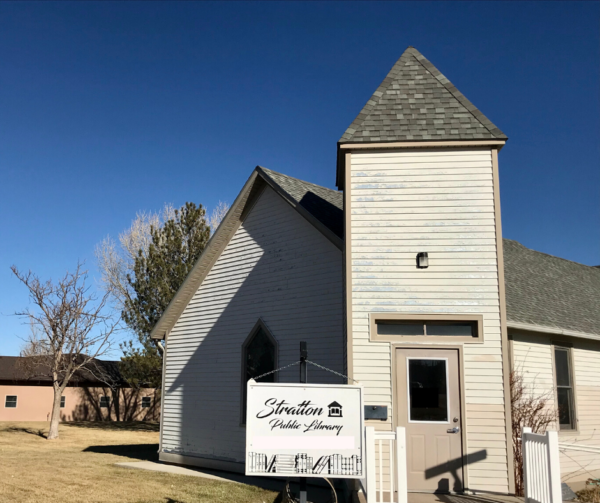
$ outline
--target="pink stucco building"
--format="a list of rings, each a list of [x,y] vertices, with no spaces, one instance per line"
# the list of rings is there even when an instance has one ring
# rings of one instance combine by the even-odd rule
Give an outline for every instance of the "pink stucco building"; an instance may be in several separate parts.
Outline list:
[[[61,421],[158,421],[160,410],[160,396],[158,390],[145,388],[137,389],[130,387],[121,377],[118,368],[118,362],[96,360],[95,364],[104,371],[111,379],[101,379],[89,372],[77,372],[64,392],[61,402]],[[53,399],[53,388],[49,379],[37,376],[30,376],[23,365],[23,358],[17,357],[0,356],[0,421],[49,421]]]

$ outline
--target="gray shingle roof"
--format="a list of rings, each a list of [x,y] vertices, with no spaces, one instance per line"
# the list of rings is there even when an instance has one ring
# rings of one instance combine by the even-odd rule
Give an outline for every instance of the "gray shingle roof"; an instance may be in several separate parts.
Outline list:
[[[395,64],[386,77],[338,142],[342,143],[408,141],[413,140],[483,140],[488,139],[507,140],[506,136],[473,105],[470,101],[415,48],[409,47]]]
[[[343,239],[343,193],[307,182],[261,167],[259,169],[264,172],[273,180],[291,197],[301,206],[310,213],[340,238]]]
[[[600,269],[588,266],[529,249],[516,241],[503,239],[506,289],[507,315],[509,322],[523,323],[554,327],[562,329],[600,335]]]

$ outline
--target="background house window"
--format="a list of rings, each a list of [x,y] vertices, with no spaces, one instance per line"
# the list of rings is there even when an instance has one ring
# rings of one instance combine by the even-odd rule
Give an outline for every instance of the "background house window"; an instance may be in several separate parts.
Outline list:
[[[143,408],[147,408],[151,407],[151,397],[142,397],[141,403],[141,407]]]
[[[61,396],[60,407],[61,408],[65,408],[65,403],[66,401],[65,396]]]
[[[16,408],[17,406],[17,396],[9,395],[7,395],[5,401],[5,408]]]
[[[260,324],[259,327],[249,339],[245,343],[243,347],[243,379],[242,394],[243,398],[242,409],[242,423],[245,424],[246,399],[246,384],[249,379],[254,378],[275,369],[276,355],[276,345],[275,341]],[[275,382],[275,375],[274,373],[256,380],[259,382]]]
[[[576,429],[576,422],[574,406],[573,386],[572,381],[571,354],[570,348],[564,347],[555,347],[554,354],[556,387],[559,422],[559,426],[561,430],[571,430]]]
[[[100,399],[100,407],[103,408],[109,408],[110,406],[110,397],[106,396],[101,396]]]

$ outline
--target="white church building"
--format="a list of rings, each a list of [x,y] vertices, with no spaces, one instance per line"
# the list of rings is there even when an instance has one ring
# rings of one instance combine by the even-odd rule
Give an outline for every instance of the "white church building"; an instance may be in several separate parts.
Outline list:
[[[600,446],[600,435],[592,436],[600,425],[600,270],[531,250],[514,241],[502,239],[499,184],[499,154],[508,138],[415,48],[407,48],[337,143],[337,192],[257,166],[181,288],[151,334],[165,342],[160,450],[161,461],[244,472],[246,380],[298,360],[299,341],[307,341],[312,360],[362,383],[366,404],[387,407],[387,419],[365,421],[378,430],[392,431],[398,426],[406,427],[408,491],[431,492],[486,492],[508,494],[514,492],[509,376],[512,368],[521,372],[532,390],[550,392],[559,411],[555,427],[564,443],[585,442]],[[563,477],[581,481],[600,470],[600,456],[574,451],[562,460]],[[310,366],[310,382],[343,383],[343,379]],[[291,367],[262,380],[298,381],[298,367]]]

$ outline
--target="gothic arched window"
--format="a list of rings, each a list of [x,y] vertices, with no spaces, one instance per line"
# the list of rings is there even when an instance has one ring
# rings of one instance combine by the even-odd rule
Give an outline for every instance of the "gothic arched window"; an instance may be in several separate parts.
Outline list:
[[[245,425],[246,413],[246,399],[247,381],[251,379],[276,369],[277,360],[277,342],[260,319],[254,327],[242,347],[242,362],[243,366],[242,375],[242,415],[241,422]],[[275,382],[275,372],[256,380],[258,382]]]

